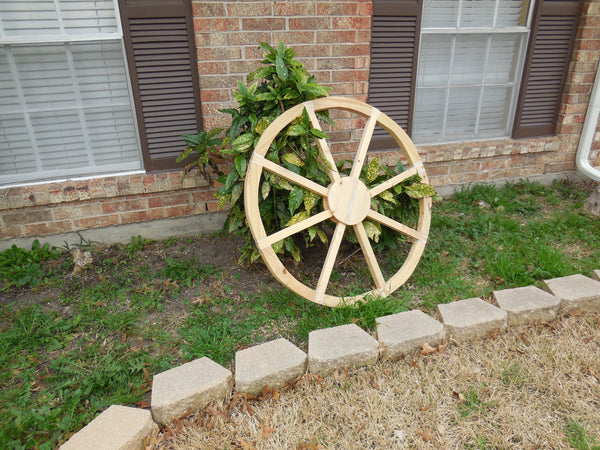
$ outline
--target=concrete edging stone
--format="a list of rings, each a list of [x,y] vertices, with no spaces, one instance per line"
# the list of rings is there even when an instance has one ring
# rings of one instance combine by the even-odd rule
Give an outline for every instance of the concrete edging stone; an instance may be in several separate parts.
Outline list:
[[[354,324],[313,331],[309,336],[309,355],[282,338],[236,352],[235,390],[239,392],[259,393],[263,386],[278,387],[306,372],[307,366],[311,372],[326,374],[349,365],[372,365],[381,357],[399,356],[416,351],[421,343],[433,345],[445,338],[446,332],[457,341],[467,341],[485,336],[495,330],[505,331],[509,327],[526,324],[531,321],[545,321],[556,317],[555,302],[549,297],[540,295],[537,288],[527,287],[493,292],[499,308],[479,298],[474,298],[438,305],[438,311],[442,317],[443,329],[439,328],[440,323],[419,310],[377,318],[377,340]],[[158,425],[153,421],[150,411],[118,405],[112,405],[74,435],[59,448],[64,449],[139,449],[158,432]],[[177,418],[177,414],[187,412],[190,408],[199,410],[211,401],[225,398],[230,391],[231,372],[205,357],[156,375],[156,381],[167,380],[172,386],[177,386],[175,398],[183,404],[172,409],[170,415],[157,419],[163,424]],[[545,289],[560,300],[561,310],[565,312],[581,306],[583,311],[600,312],[600,270],[595,270],[591,279],[580,274],[546,281]],[[425,333],[417,326],[413,326],[414,335],[392,328],[404,325],[411,321],[423,324],[430,329]],[[203,396],[199,403],[184,397],[184,392],[189,389],[190,397],[198,396],[198,385],[212,392]],[[517,294],[528,295],[530,299],[521,304],[514,298]],[[177,376],[193,377],[195,382],[188,386],[189,379],[177,380]],[[326,368],[319,367],[319,356],[325,356]],[[399,343],[401,350],[394,353],[393,345]],[[288,355],[287,362],[281,362],[281,354]],[[278,370],[269,371],[270,364]],[[333,340],[339,346],[334,350]],[[206,380],[203,375],[212,379]]]

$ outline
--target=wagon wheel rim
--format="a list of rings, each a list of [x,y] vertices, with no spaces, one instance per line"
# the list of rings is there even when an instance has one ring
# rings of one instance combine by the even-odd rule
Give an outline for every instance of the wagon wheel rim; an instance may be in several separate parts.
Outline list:
[[[297,294],[315,303],[329,306],[348,305],[374,297],[387,297],[406,282],[413,272],[422,255],[428,236],[431,218],[431,197],[419,198],[419,214],[417,226],[413,229],[370,208],[370,199],[402,182],[413,175],[419,175],[424,183],[428,183],[427,175],[415,146],[403,129],[386,115],[370,105],[353,99],[338,97],[326,97],[297,105],[281,114],[263,133],[249,161],[244,188],[244,199],[246,218],[255,243],[265,264],[276,279]],[[325,139],[316,139],[321,157],[329,163],[328,173],[331,183],[325,187],[265,158],[266,153],[276,136],[289,124],[303,113],[305,108],[314,128],[321,129],[316,112],[324,110],[340,109],[356,113],[368,119],[355,155],[349,176],[341,176],[337,170],[333,156]],[[259,205],[259,191],[260,177],[264,169],[322,197],[324,210],[290,226],[268,235],[260,218]],[[331,218],[336,224],[323,265],[316,288],[305,285],[287,270],[271,246],[275,243]],[[376,288],[355,296],[334,296],[326,293],[346,227],[353,227],[368,268]],[[410,164],[403,172],[369,189],[359,179],[374,128],[378,124],[391,135]],[[413,243],[401,267],[386,282],[362,222],[368,218],[408,237]],[[358,199],[349,206],[337,201],[340,197]]]

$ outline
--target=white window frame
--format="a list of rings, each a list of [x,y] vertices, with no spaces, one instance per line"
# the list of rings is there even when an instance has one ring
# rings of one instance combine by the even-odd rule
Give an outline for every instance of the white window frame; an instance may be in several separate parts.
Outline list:
[[[429,27],[422,25],[420,30],[421,36],[428,35],[447,35],[451,40],[451,49],[450,62],[448,69],[447,83],[438,85],[424,86],[419,86],[419,77],[417,72],[416,100],[422,90],[433,89],[445,89],[445,97],[442,130],[440,134],[433,137],[415,134],[415,127],[413,123],[413,140],[421,145],[476,141],[486,139],[504,138],[509,137],[515,115],[521,78],[523,71],[535,0],[529,0],[529,7],[525,26],[497,27],[498,15],[500,0],[495,0],[494,14],[491,27],[467,27],[461,28],[461,13],[464,0],[457,0],[459,4],[455,27]],[[482,83],[452,84],[451,77],[453,68],[456,40],[458,36],[478,35],[487,34],[485,60],[481,74],[485,75],[490,54],[490,46],[493,35],[508,34],[522,36],[522,44],[518,51],[514,81],[505,83],[486,83],[482,76]],[[473,136],[454,137],[447,128],[449,100],[451,89],[459,87],[480,87],[475,128]],[[505,128],[509,133],[493,135],[487,134],[482,135],[479,131],[480,114],[483,101],[483,94],[485,87],[512,87],[512,93]],[[419,68],[421,64],[423,46],[419,47]],[[415,99],[415,109],[418,103]]]
[[[108,32],[89,34],[68,34],[65,29],[58,0],[53,0],[60,30],[60,34],[55,34],[20,36],[7,36],[0,16],[0,46],[7,48],[7,52],[10,71],[17,88],[17,93],[25,120],[27,131],[33,145],[31,157],[36,161],[37,171],[33,172],[16,174],[12,176],[0,175],[0,187],[9,187],[57,181],[68,178],[85,179],[98,175],[120,175],[130,173],[145,173],[137,121],[129,71],[126,55],[119,9],[117,0],[112,0],[115,16],[116,32]],[[11,50],[12,46],[33,46],[41,44],[63,44],[66,52],[69,72],[76,90],[77,106],[72,107],[54,108],[50,110],[77,111],[81,125],[85,147],[81,151],[88,157],[89,166],[80,168],[49,170],[43,169],[30,114],[38,112],[47,112],[49,109],[40,109],[29,107],[26,103],[19,78],[17,69]],[[98,166],[94,162],[84,114],[84,108],[75,78],[75,69],[70,44],[77,43],[99,43],[102,42],[118,42],[123,56],[123,64],[128,92],[129,103],[112,103],[116,107],[129,107],[131,111],[137,150],[137,161]],[[106,108],[106,105],[85,105],[85,111],[89,110]]]

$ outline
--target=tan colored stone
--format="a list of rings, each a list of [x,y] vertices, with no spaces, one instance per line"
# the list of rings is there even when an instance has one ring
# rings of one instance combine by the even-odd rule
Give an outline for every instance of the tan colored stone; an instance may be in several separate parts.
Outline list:
[[[383,349],[382,356],[393,359],[405,355],[413,353],[420,348],[423,343],[429,344],[431,346],[436,346],[442,342],[446,336],[446,331],[443,325],[420,310],[415,310],[382,317],[376,319],[377,327],[376,326],[377,337]]]
[[[507,327],[507,313],[499,308],[478,298],[470,298],[446,304],[439,304],[438,308],[447,331],[456,341],[469,341],[480,337],[484,337],[492,331],[497,329],[503,332]]]
[[[281,338],[276,340],[238,351],[235,358],[235,391],[256,394],[260,392],[266,386],[277,388],[306,372],[306,354],[286,339]]]
[[[64,444],[59,449],[64,450],[142,450],[151,439],[153,434],[158,433],[158,425],[153,422],[150,411],[118,405],[112,405],[74,435]]]
[[[320,375],[326,375],[337,369],[348,367],[358,367],[373,364],[377,361],[379,356],[378,341],[355,324],[349,324],[330,328],[312,331],[309,335],[308,364],[310,372]]]
[[[200,410],[212,401],[224,398],[231,389],[232,373],[220,365],[206,357],[203,357],[158,374],[153,377],[151,404],[152,414],[157,423],[165,425],[188,412]]]

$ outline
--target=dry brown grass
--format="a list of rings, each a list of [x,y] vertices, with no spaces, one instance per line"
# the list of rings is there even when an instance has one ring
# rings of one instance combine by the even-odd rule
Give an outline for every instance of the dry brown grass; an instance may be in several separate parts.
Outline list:
[[[155,448],[184,449],[194,448],[209,449],[240,448],[253,449],[311,449],[478,448],[553,449],[570,447],[564,431],[567,418],[586,425],[588,436],[600,436],[600,316],[573,314],[546,325],[539,324],[513,329],[507,333],[462,345],[452,344],[442,352],[424,356],[418,354],[400,361],[381,362],[372,367],[339,372],[322,380],[308,375],[286,392],[266,392],[266,399],[246,402],[245,398],[235,397],[227,404],[213,405],[202,412],[181,421],[170,431],[163,432]]]

